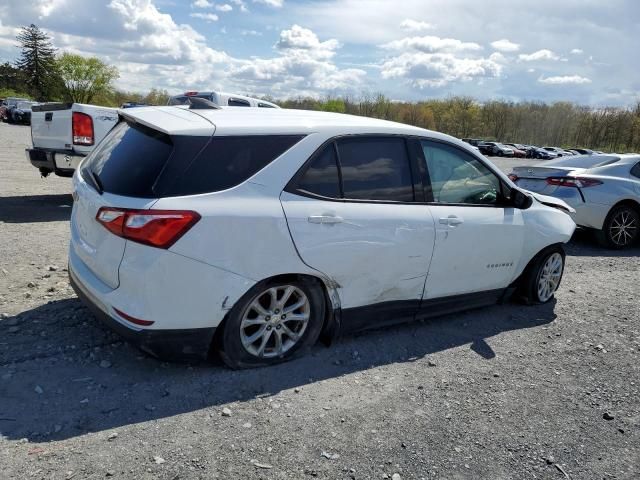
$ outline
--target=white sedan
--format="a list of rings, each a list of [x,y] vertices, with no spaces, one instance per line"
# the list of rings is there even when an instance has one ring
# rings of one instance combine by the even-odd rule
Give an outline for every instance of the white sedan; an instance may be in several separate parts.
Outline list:
[[[638,240],[640,233],[640,155],[635,154],[621,155],[595,154],[564,158],[533,166],[515,167],[510,177],[517,185],[527,190],[552,196],[562,199],[574,208],[573,218],[578,226],[594,229],[601,242],[608,247],[618,249],[630,247]]]
[[[514,293],[530,303],[550,302],[564,274],[564,245],[576,229],[567,204],[554,198],[523,193],[502,173],[469,145],[446,135],[391,122],[331,113],[270,109],[219,109],[195,105],[184,107],[146,107],[121,111],[122,120],[75,171],[69,271],[73,288],[98,317],[149,352],[162,357],[203,356],[215,348],[228,365],[237,369],[284,361],[317,341],[321,335],[331,338],[339,333],[494,304]]]

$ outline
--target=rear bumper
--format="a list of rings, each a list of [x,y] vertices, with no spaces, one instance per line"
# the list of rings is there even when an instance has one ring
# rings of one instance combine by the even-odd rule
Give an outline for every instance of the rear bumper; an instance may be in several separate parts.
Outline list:
[[[73,173],[80,163],[85,157],[77,154],[73,151],[69,150],[48,150],[36,148],[25,149],[26,158],[34,167],[39,169],[43,173],[49,173],[53,172],[60,176],[67,177],[71,177]]]
[[[70,262],[68,270],[70,283],[79,298],[101,322],[146,353],[158,358],[176,361],[203,360],[207,358],[216,328],[173,329],[167,330],[153,330],[129,328],[107,312],[108,308],[92,295],[88,288],[81,283]]]

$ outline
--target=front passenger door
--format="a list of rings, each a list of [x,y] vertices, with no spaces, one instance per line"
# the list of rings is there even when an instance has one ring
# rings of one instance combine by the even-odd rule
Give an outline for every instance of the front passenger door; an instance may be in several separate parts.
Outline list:
[[[422,140],[421,145],[428,178],[429,207],[436,224],[436,239],[433,256],[425,288],[424,299],[428,299],[502,289],[507,287],[512,281],[523,249],[524,239],[524,226],[522,212],[514,207],[507,205],[502,196],[500,179],[475,156],[454,145],[438,141]]]

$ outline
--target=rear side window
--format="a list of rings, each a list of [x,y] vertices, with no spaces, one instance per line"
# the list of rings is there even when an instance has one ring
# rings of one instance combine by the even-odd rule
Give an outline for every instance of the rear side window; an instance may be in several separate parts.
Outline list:
[[[174,186],[163,194],[170,195],[189,195],[219,191],[233,187],[243,182],[277,158],[299,141],[304,136],[296,135],[268,136],[214,136],[204,149],[186,169]]]
[[[229,98],[228,102],[228,106],[250,107],[250,105],[249,101],[243,99],[233,98]]]
[[[631,174],[636,177],[639,178],[640,178],[640,163],[637,163],[631,170]]]
[[[102,189],[106,192],[126,196],[149,198],[154,198],[153,185],[173,151],[173,145],[168,135],[138,125],[121,122],[116,126],[94,150],[83,164],[83,177],[89,171],[96,177]]]
[[[311,162],[297,184],[297,189],[309,193],[331,198],[340,198],[340,183],[334,144],[332,143],[324,148]]]
[[[339,139],[337,142],[343,187],[344,198],[351,199],[390,201],[398,201],[405,202],[414,200],[413,185],[409,160],[404,139],[397,137],[355,137]]]

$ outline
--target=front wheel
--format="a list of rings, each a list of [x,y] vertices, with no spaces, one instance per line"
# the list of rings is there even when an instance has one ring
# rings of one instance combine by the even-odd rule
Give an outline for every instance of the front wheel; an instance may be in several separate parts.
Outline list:
[[[521,295],[527,304],[541,304],[549,302],[554,296],[561,282],[564,270],[565,260],[565,254],[564,249],[560,246],[553,246],[539,253],[532,261],[527,268],[523,276],[521,286]]]
[[[630,247],[638,238],[640,230],[640,215],[637,210],[628,205],[620,205],[612,209],[607,216],[602,229],[596,233],[598,239],[603,246],[615,249],[622,249]]]
[[[220,354],[224,362],[233,369],[246,368],[270,365],[286,361],[305,348],[315,343],[319,337],[325,313],[324,294],[316,281],[304,279],[290,282],[280,282],[268,281],[259,283],[240,299],[230,312],[221,337]]]

